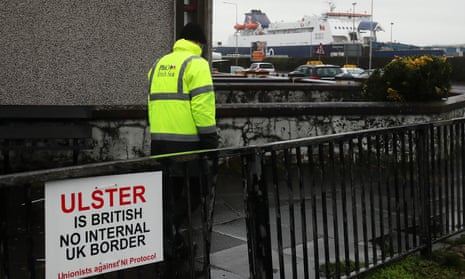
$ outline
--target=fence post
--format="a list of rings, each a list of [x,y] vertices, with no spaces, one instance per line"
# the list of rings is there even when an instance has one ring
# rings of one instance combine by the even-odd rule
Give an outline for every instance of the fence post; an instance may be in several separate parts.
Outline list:
[[[9,223],[7,209],[8,211],[8,205],[7,200],[9,190],[6,188],[0,190],[0,278],[9,278],[8,253],[9,252],[8,245],[8,225]]]
[[[428,179],[429,171],[427,170],[429,157],[428,154],[427,142],[428,138],[428,125],[424,125],[417,130],[417,149],[418,177],[419,205],[419,214],[420,228],[420,244],[423,248],[421,250],[421,255],[427,258],[430,258],[432,253],[431,220],[430,211],[430,179]]]
[[[258,152],[254,154],[243,156],[242,161],[243,180],[246,221],[250,275],[252,279],[265,279],[273,277],[272,272],[271,243],[269,219],[269,210],[267,186],[262,168],[262,156]]]
[[[201,162],[202,166],[202,172],[203,178],[202,189],[203,193],[202,196],[204,200],[203,203],[202,217],[204,246],[204,260],[203,265],[204,275],[204,279],[210,279],[211,277],[210,271],[211,267],[210,261],[210,257],[212,238],[212,232],[214,216],[214,211],[216,196],[216,190],[218,170],[218,163],[217,154],[213,154],[213,156],[207,157],[203,157]]]

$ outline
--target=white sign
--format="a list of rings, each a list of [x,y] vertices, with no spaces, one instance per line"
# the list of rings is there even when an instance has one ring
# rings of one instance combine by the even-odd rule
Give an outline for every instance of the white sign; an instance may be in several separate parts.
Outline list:
[[[45,186],[45,229],[46,261],[46,279],[54,279],[81,278],[152,263],[163,261],[162,172],[147,172],[142,173],[106,176],[48,182]]]
[[[325,51],[322,44],[320,43],[319,47],[315,50],[315,53],[319,55],[325,55]]]

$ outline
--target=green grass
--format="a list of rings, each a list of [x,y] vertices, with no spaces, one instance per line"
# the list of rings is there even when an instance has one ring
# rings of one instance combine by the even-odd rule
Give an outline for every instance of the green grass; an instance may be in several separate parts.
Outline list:
[[[416,255],[412,255],[381,268],[360,277],[363,279],[455,279],[462,278],[459,269],[455,268],[455,266],[447,266],[436,261],[424,259],[421,257]]]

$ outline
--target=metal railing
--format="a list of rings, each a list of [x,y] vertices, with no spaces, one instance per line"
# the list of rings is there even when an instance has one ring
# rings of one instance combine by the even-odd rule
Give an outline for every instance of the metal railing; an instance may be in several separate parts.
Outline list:
[[[243,194],[244,215],[250,278],[349,278],[414,252],[430,255],[433,243],[464,230],[465,220],[465,118],[394,128],[378,129],[272,143],[264,145],[215,150],[160,159],[146,158],[0,176],[1,219],[0,244],[0,278],[44,278],[44,231],[43,184],[50,180],[147,171],[164,169],[164,160],[174,161],[181,165],[185,177],[193,171],[190,161],[198,161],[203,175],[199,176],[202,196],[201,222],[196,224],[193,211],[188,213],[189,273],[191,278],[195,277],[194,270],[196,265],[201,265],[203,278],[210,278],[210,255],[216,188],[220,184]],[[133,269],[116,271],[112,278],[164,278],[164,264],[170,264],[168,259],[166,263],[148,265]],[[190,179],[183,179],[184,187],[191,187]],[[198,243],[200,252],[196,252],[193,243]]]

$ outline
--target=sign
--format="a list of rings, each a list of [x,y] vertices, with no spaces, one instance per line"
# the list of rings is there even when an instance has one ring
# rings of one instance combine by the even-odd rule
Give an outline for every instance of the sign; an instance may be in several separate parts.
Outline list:
[[[152,263],[163,261],[163,250],[162,171],[141,173],[106,176],[47,182],[45,186],[45,213],[46,279],[56,279],[81,278]]]
[[[323,46],[320,42],[320,45],[316,48],[315,53],[316,54],[321,55],[325,55],[325,51]]]
[[[266,55],[266,42],[264,41],[255,41],[257,42],[252,42],[251,49],[251,61],[255,61],[254,62],[258,61],[262,61],[265,59]]]
[[[362,48],[361,44],[345,44],[344,47],[344,52],[346,56],[353,56],[353,57],[357,56],[361,56],[362,52]]]

